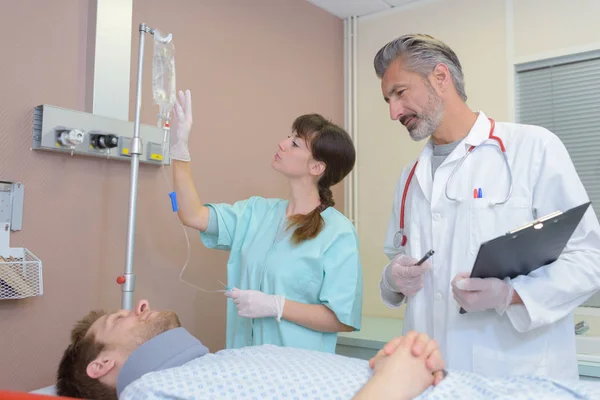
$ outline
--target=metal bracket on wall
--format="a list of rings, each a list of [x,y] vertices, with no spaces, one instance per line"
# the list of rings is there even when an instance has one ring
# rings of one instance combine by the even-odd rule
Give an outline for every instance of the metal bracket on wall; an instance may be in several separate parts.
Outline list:
[[[4,181],[0,181],[0,226],[10,225],[10,231],[19,231],[22,229],[24,190],[24,185],[20,183],[15,183]]]
[[[147,157],[140,157],[140,163],[155,165],[170,165],[170,159],[167,145],[163,153],[163,143],[169,144],[170,140],[168,133],[165,141],[165,131],[155,126],[140,125],[140,133],[139,148],[134,148],[136,142],[132,141],[134,128],[133,122],[77,111],[65,109],[49,105],[40,105],[34,108],[33,125],[32,150],[40,150],[58,152],[74,156],[79,155],[100,157],[130,162],[132,153],[142,154],[146,151]]]

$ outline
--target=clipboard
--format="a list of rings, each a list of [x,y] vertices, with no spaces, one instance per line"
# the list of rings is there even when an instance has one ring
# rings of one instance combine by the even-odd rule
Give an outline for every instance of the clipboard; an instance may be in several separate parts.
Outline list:
[[[588,202],[563,212],[558,211],[537,219],[523,226],[517,228],[501,236],[481,244],[474,266],[470,278],[494,278],[503,279],[507,277],[512,279],[521,275],[526,275],[539,268],[557,260],[592,202]],[[464,314],[465,310],[461,308],[459,313]]]

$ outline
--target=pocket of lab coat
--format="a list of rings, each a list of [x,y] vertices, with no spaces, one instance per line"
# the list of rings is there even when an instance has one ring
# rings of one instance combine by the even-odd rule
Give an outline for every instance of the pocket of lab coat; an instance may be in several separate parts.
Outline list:
[[[527,197],[522,197],[513,196],[504,204],[491,206],[487,199],[472,199],[470,203],[470,253],[476,256],[482,243],[495,238],[506,233],[511,230],[530,222],[533,216],[531,204]]]
[[[472,357],[473,359],[473,372],[488,377],[504,377],[512,375],[548,375],[548,365],[546,353],[542,351],[532,354],[523,355],[519,353],[513,353],[496,349],[489,348],[481,345],[474,345]]]
[[[545,350],[538,348],[534,350],[530,349],[524,353],[520,352],[509,352],[505,350],[494,349],[481,345],[474,345],[472,357],[473,372],[489,377],[504,377],[513,375],[543,376],[555,379],[568,379],[566,380],[578,379],[578,369],[575,355],[571,352],[557,348],[547,349]]]

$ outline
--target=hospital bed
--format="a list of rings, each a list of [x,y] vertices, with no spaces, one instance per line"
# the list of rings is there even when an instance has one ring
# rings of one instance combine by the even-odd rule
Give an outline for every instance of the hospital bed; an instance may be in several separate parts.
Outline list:
[[[350,400],[370,378],[371,370],[366,360],[309,350],[269,345],[263,345],[221,351],[194,359],[181,366],[147,373],[127,386],[119,398],[126,400],[177,398],[183,399],[212,398],[243,399],[248,398],[276,398],[282,400],[296,398],[310,399],[317,398],[334,398],[342,400]],[[531,376],[514,376],[503,378],[486,378],[477,374],[451,370],[445,379],[435,388],[431,387],[415,399],[419,400],[482,399],[507,398],[516,400],[557,398],[564,399],[600,399],[600,383],[580,381],[557,381]],[[55,395],[53,386],[33,392],[39,394]]]
[[[31,394],[35,394],[54,397],[59,398],[56,394],[56,390],[55,386],[49,386],[30,392]],[[587,382],[580,382],[577,384],[578,386],[582,385],[586,385],[589,387],[593,388],[594,392],[600,395],[600,382]],[[529,391],[532,396],[536,395],[535,390],[533,392],[530,387]],[[455,399],[455,397],[441,397],[437,397],[439,398]],[[590,400],[599,397],[589,397]],[[572,399],[580,398],[573,396]],[[531,398],[537,398],[533,397]],[[42,398],[39,399],[42,400]]]

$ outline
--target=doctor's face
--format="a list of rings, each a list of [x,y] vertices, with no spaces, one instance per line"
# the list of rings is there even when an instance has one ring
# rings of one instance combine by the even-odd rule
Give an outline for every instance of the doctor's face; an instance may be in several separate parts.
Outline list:
[[[389,105],[390,116],[392,120],[397,120],[407,128],[412,139],[418,141],[431,136],[439,126],[443,116],[444,108],[443,99],[436,93],[428,79],[417,73],[409,71],[404,68],[402,59],[398,58],[389,65],[381,81],[381,86],[384,99]]]

